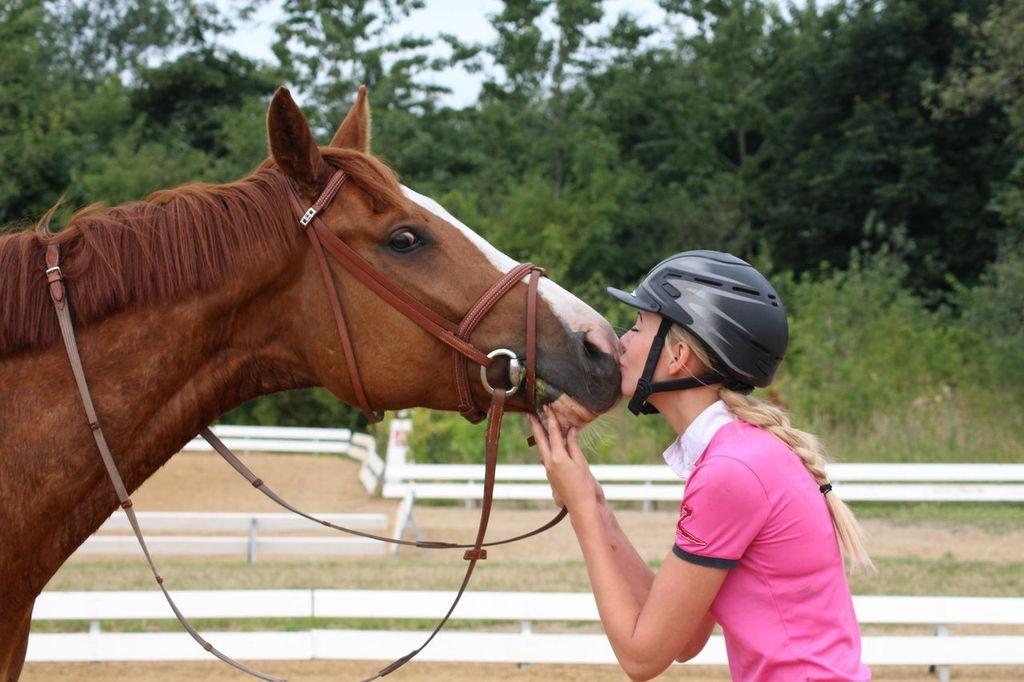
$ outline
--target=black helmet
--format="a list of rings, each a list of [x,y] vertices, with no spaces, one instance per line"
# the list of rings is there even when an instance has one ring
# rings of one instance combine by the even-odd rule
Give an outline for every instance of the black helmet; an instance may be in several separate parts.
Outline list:
[[[726,253],[707,250],[697,250],[680,253],[666,259],[651,269],[632,294],[610,287],[606,290],[615,298],[635,308],[659,314],[663,319],[648,355],[648,359],[629,407],[635,414],[658,412],[646,401],[651,393],[719,383],[730,389],[745,393],[770,384],[785,354],[788,342],[788,327],[784,306],[769,281],[747,262]],[[692,378],[667,382],[651,383],[651,378],[665,340],[665,336],[672,323],[678,324],[700,339],[713,362],[712,372]]]

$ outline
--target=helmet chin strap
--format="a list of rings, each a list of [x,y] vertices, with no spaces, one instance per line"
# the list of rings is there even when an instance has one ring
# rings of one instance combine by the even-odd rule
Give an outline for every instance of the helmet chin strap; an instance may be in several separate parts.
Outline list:
[[[652,342],[643,371],[628,405],[628,409],[635,415],[644,414],[657,414],[659,409],[648,403],[648,399],[653,393],[687,389],[699,386],[722,383],[724,377],[714,372],[709,372],[683,379],[669,381],[653,382],[651,380],[665,343],[667,334],[673,323],[668,317],[662,317],[658,330]]]

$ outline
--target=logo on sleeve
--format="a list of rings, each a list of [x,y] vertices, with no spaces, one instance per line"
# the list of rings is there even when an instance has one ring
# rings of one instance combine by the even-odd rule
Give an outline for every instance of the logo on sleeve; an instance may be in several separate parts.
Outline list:
[[[692,509],[689,505],[683,504],[680,510],[680,517],[677,523],[677,532],[684,537],[690,542],[697,545],[705,546],[708,544],[696,536],[684,527],[684,523],[687,519],[692,518],[694,514]]]

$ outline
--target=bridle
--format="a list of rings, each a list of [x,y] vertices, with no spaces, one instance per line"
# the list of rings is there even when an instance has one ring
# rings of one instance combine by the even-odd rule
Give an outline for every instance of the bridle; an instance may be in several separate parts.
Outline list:
[[[333,200],[348,177],[344,171],[336,169],[313,205],[304,210],[299,193],[289,179],[289,200],[317,258],[343,350],[356,401],[369,420],[380,421],[382,414],[372,410],[363,384],[340,298],[327,260],[327,256],[393,308],[451,348],[459,413],[474,423],[487,416],[484,488],[476,537],[471,544],[439,541],[411,541],[380,536],[333,524],[301,510],[278,495],[237,458],[207,427],[199,432],[235,470],[275,503],[297,514],[334,530],[386,542],[429,549],[466,549],[463,558],[469,562],[462,582],[449,610],[420,647],[387,665],[364,682],[385,676],[408,662],[427,646],[450,618],[468,584],[477,562],[487,558],[487,547],[509,543],[536,535],[558,524],[568,513],[563,507],[553,519],[535,530],[498,541],[484,542],[491,510],[501,424],[507,399],[523,386],[528,410],[535,412],[537,345],[537,301],[539,281],[545,270],[529,263],[519,264],[501,277],[472,305],[459,323],[455,324],[412,297],[329,230],[319,215]],[[178,609],[160,575],[145,542],[131,500],[108,447],[92,401],[78,349],[69,308],[68,294],[60,265],[59,245],[52,243],[45,246],[46,278],[67,354],[93,436],[107,472],[158,585],[183,628],[208,652],[240,670],[268,682],[279,680],[228,657],[203,638]],[[471,333],[492,308],[522,280],[528,277],[526,297],[526,340],[524,365],[512,350],[501,348],[484,353],[471,342]],[[492,397],[486,414],[475,405],[469,380],[469,361],[480,365],[481,381]],[[485,372],[497,356],[508,358],[510,388],[492,387]]]
[[[519,264],[501,277],[472,305],[459,324],[453,323],[414,298],[368,262],[355,250],[332,232],[320,218],[320,214],[333,200],[347,179],[345,171],[336,170],[313,205],[304,210],[297,190],[292,184],[289,200],[316,255],[343,348],[350,378],[358,405],[370,421],[380,421],[382,415],[371,408],[362,381],[343,310],[325,253],[386,303],[439,340],[452,348],[453,370],[460,414],[472,422],[480,421],[485,415],[474,405],[468,375],[468,364],[470,360],[480,366],[483,385],[491,392],[486,377],[486,370],[498,355],[510,358],[511,387],[505,395],[514,395],[523,376],[515,353],[507,349],[497,349],[485,354],[469,341],[473,331],[491,309],[524,277],[528,277],[526,324],[526,345],[525,392],[528,408],[533,411],[536,367],[536,302],[540,277],[544,275],[544,269],[529,263]]]

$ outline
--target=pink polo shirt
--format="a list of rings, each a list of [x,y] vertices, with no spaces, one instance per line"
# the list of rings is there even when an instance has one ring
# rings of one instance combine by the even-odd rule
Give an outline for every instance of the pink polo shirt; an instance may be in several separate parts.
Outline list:
[[[843,562],[824,497],[796,454],[784,442],[768,432],[741,420],[719,420],[709,434],[705,417],[704,448],[686,484],[673,552],[681,559],[702,565],[730,569],[709,611],[723,629],[733,680],[871,680],[870,670],[861,663],[861,640]],[[698,435],[690,434],[690,446],[701,441],[697,420]]]

